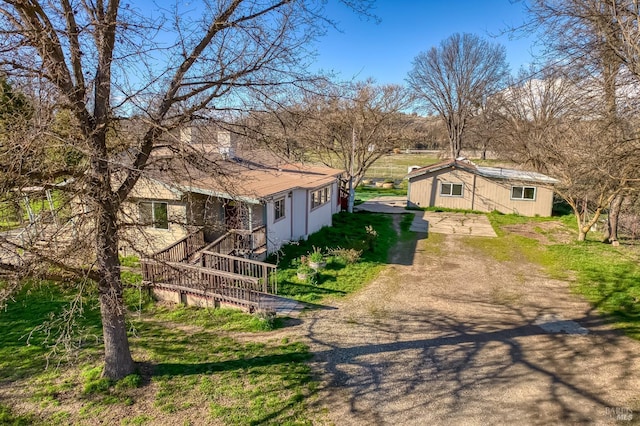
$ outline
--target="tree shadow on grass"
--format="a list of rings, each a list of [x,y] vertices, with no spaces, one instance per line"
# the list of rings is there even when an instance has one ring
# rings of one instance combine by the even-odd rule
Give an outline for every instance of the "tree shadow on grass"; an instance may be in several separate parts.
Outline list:
[[[205,374],[211,374],[235,370],[246,370],[257,367],[266,367],[279,364],[300,363],[307,361],[312,356],[307,352],[299,352],[294,353],[289,353],[259,356],[253,357],[213,362],[189,363],[160,363],[153,365],[153,376],[183,376]]]
[[[598,310],[607,315],[611,322],[617,322],[627,334],[636,338],[640,337],[640,274],[636,265],[629,263],[625,265],[619,265],[614,269],[604,270],[594,267],[587,267],[580,273],[582,282],[577,285],[578,290],[585,295]]]
[[[326,296],[335,295],[342,296],[348,293],[347,292],[323,287],[317,285],[297,283],[290,281],[283,281],[279,283],[278,294],[284,297],[290,297],[294,295],[297,300],[301,300],[306,303],[320,300]]]

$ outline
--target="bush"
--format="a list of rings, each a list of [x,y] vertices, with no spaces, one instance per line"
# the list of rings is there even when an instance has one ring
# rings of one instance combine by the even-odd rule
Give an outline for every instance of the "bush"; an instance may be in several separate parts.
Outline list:
[[[366,225],[365,228],[366,233],[365,235],[364,244],[367,249],[367,250],[374,251],[375,249],[376,242],[378,238],[378,232],[370,225]]]
[[[362,254],[362,250],[357,250],[353,248],[344,248],[339,247],[330,250],[329,253],[333,256],[339,259],[347,264],[353,264],[357,262],[360,258]]]
[[[120,259],[121,266],[134,268],[138,268],[140,267],[139,258],[135,256],[121,256]]]

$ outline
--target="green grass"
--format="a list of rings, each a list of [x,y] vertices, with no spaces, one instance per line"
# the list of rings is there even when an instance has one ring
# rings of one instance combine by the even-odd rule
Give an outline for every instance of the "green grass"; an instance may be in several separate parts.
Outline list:
[[[0,380],[14,380],[32,376],[45,370],[47,363],[46,356],[56,336],[64,331],[66,317],[62,314],[71,309],[73,289],[48,282],[27,284],[12,303],[8,303],[5,310],[0,313]],[[92,337],[100,333],[99,313],[95,299],[83,297],[83,310],[73,317],[76,332],[75,341],[79,343],[90,341]],[[83,353],[89,356],[96,351],[89,349]]]
[[[565,245],[553,245],[548,248],[551,256],[568,269],[576,273],[573,289],[587,298],[600,312],[610,315],[618,327],[634,338],[640,339],[640,260],[636,253],[630,254],[625,246],[616,248],[599,242],[589,241],[585,243],[576,243]]]
[[[279,327],[282,323],[282,319],[276,319],[272,321],[268,318],[261,317],[256,315],[248,315],[240,310],[234,309],[220,308],[216,309],[210,308],[199,308],[180,305],[176,307],[170,306],[157,306],[152,308],[154,317],[158,319],[184,324],[198,326],[207,329],[214,329],[227,331],[250,332],[268,331]]]
[[[22,226],[29,221],[29,216],[22,199],[18,199],[18,206],[8,201],[0,201],[0,230],[5,230],[14,229]],[[29,194],[29,205],[34,215],[39,215],[44,212],[49,214],[50,210],[50,206],[48,201],[44,192]],[[53,207],[56,211],[58,215],[64,217],[68,211],[68,207],[66,207],[63,192],[58,190],[53,190],[52,195]]]
[[[401,236],[399,237],[403,240],[413,238],[413,233],[409,230],[413,222],[414,216],[413,214],[403,214],[400,223]]]
[[[437,157],[432,154],[389,154],[382,157],[371,166],[365,174],[366,178],[374,179],[387,178],[398,180],[403,179],[406,175],[410,166],[426,166],[440,162],[442,159]],[[505,160],[488,160],[472,159],[476,164],[488,166],[505,165]]]
[[[385,266],[389,250],[397,241],[398,237],[392,226],[392,218],[387,215],[360,213],[352,214],[340,213],[334,216],[332,227],[326,227],[298,244],[289,244],[283,248],[283,254],[278,265],[278,278],[279,294],[299,300],[313,303],[320,302],[323,298],[332,296],[341,297],[353,292],[372,280]],[[320,271],[315,285],[298,280],[292,261],[313,251],[314,246],[326,251],[332,248],[354,248],[363,251],[360,260],[353,264],[347,264],[335,258],[330,258],[325,269]],[[378,234],[377,240],[371,248],[364,243],[366,237],[365,226],[372,226]]]
[[[0,404],[0,424],[4,425],[21,426],[31,425],[35,423],[35,418],[31,415],[18,415],[13,412],[11,408],[3,404]]]
[[[397,180],[405,178],[409,166],[425,166],[442,161],[433,155],[425,154],[390,154],[382,157],[373,164],[365,174],[366,178],[388,178]]]
[[[467,238],[466,244],[490,255],[498,260],[511,262],[528,261],[541,265],[552,278],[571,280],[571,289],[589,300],[598,311],[610,317],[617,327],[623,330],[630,336],[640,340],[640,254],[635,246],[630,245],[615,247],[597,241],[599,235],[592,233],[590,241],[582,242],[554,243],[552,238],[550,244],[543,244],[539,240],[515,234],[505,229],[505,225],[529,223],[534,231],[543,234],[554,232],[543,230],[535,224],[555,220],[564,225],[563,231],[570,230],[574,217],[570,215],[559,218],[528,218],[520,216],[490,214],[488,216],[498,233],[499,238]]]
[[[367,201],[371,199],[376,197],[393,196],[407,196],[407,189],[406,184],[402,186],[397,188],[392,188],[388,189],[366,186],[359,186],[356,188],[355,195],[356,200]]]
[[[134,268],[138,268],[140,267],[139,258],[136,256],[121,256],[120,259],[121,266],[126,267]]]
[[[118,411],[121,424],[153,424],[166,421],[166,415],[188,416],[182,420],[201,422],[214,421],[229,424],[310,424],[307,408],[317,386],[305,361],[310,357],[306,346],[288,339],[236,339],[233,333],[263,332],[272,328],[264,319],[230,309],[211,310],[154,305],[145,293],[133,288],[126,288],[125,302],[137,310],[139,315],[130,315],[130,342],[134,358],[141,362],[139,372],[116,382],[101,377],[101,328],[94,287],[86,286],[83,301],[84,309],[71,340],[80,343],[80,351],[62,357],[50,352],[62,328],[56,320],[70,305],[77,289],[46,282],[27,285],[0,313],[0,382],[21,392],[0,404],[0,424],[77,424]],[[209,418],[188,419],[189,407],[206,406]],[[69,401],[82,409],[70,408]],[[12,404],[20,402],[19,412]],[[144,416],[126,414],[142,412]]]

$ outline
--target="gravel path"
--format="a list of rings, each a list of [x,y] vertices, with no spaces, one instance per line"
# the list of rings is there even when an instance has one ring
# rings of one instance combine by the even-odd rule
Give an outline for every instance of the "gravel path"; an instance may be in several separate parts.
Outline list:
[[[467,247],[464,235],[419,235],[419,240],[401,243],[393,252],[390,266],[367,288],[324,309],[304,314],[298,327],[314,354],[313,367],[323,378],[316,408],[324,410],[318,422],[339,425],[409,425],[440,424],[487,425],[514,424],[614,424],[617,420],[627,421],[632,408],[639,408],[640,343],[621,336],[607,327],[580,298],[570,293],[566,282],[548,279],[534,266],[525,262],[499,262]]]

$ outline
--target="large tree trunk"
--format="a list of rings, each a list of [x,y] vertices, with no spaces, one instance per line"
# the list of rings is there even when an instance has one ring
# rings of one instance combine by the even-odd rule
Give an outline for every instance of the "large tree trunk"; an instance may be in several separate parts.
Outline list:
[[[99,296],[103,329],[105,356],[104,376],[114,380],[120,379],[134,372],[135,366],[131,355],[128,341],[123,298],[123,287],[120,275],[120,267],[118,255],[118,243],[116,221],[116,213],[107,208],[100,212],[97,236],[97,256],[98,272],[100,277],[99,286]]]
[[[574,213],[576,217],[578,228],[578,236],[577,240],[580,241],[585,241],[588,229],[588,227],[586,231],[584,228],[583,223],[582,213],[574,209]]]
[[[96,251],[97,273],[99,278],[98,287],[102,321],[105,356],[104,376],[113,380],[118,380],[134,372],[135,366],[130,351],[127,335],[127,331],[123,298],[123,286],[120,274],[120,263],[118,253],[118,222],[119,200],[112,190],[111,175],[107,161],[106,136],[105,131],[97,131],[92,140],[94,149],[91,167],[90,196],[93,200],[96,208]]]
[[[603,242],[610,243],[615,246],[619,246],[618,235],[618,219],[622,204],[624,200],[624,196],[618,194],[611,203],[608,218],[608,224],[607,228]]]

